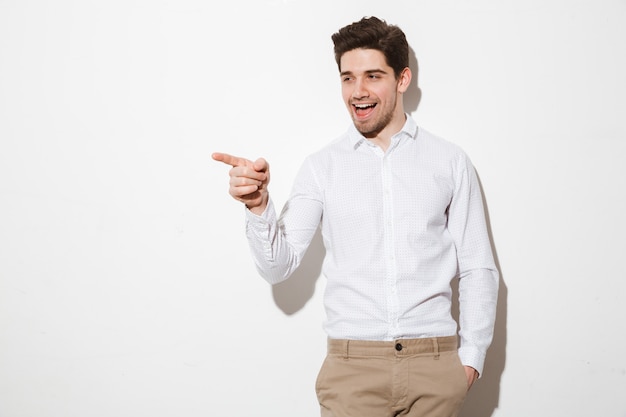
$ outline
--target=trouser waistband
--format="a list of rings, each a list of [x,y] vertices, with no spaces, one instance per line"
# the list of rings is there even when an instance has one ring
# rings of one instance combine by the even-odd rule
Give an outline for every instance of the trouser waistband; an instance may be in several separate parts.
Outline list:
[[[410,339],[399,339],[392,341],[372,341],[341,339],[328,339],[328,354],[342,355],[344,357],[363,357],[367,356],[382,357],[388,357],[409,356],[425,354],[433,354],[437,356],[440,352],[453,351],[457,349],[458,345],[457,336],[449,336],[445,337],[422,338]]]

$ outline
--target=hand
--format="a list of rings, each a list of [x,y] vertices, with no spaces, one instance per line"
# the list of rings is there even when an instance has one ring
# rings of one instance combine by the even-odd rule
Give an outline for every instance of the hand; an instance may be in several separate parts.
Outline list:
[[[479,375],[477,370],[469,366],[464,366],[465,371],[467,379],[468,386],[468,390],[470,389],[473,384],[478,378]]]
[[[269,198],[267,189],[270,179],[269,165],[265,159],[260,158],[253,162],[247,159],[238,157],[223,153],[213,153],[211,157],[215,160],[233,166],[229,172],[230,178],[229,194],[235,199],[242,202],[255,214],[262,214],[266,207]]]

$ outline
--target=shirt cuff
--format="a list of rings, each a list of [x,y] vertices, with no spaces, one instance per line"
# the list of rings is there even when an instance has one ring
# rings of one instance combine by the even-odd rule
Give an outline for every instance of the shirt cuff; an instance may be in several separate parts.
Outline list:
[[[461,346],[458,351],[461,362],[464,366],[469,366],[475,369],[481,378],[483,372],[484,364],[486,355],[479,350],[473,347],[469,346]]]

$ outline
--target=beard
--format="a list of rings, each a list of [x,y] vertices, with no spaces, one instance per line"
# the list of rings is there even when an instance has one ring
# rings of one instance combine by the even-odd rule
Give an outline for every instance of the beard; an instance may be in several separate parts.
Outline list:
[[[375,118],[371,120],[363,121],[358,121],[357,117],[352,113],[351,114],[355,128],[366,138],[371,138],[375,137],[382,131],[387,127],[392,120],[395,112],[396,105],[394,100],[394,105],[390,108],[386,109],[382,109],[383,113],[382,113]]]
[[[359,132],[366,138],[375,137],[390,123],[393,117],[393,112],[389,112],[382,115],[374,120],[363,122],[358,121],[353,118],[354,125]]]

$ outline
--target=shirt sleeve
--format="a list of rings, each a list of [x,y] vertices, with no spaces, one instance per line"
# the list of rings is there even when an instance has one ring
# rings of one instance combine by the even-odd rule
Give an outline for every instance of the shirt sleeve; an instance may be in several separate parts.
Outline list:
[[[276,284],[285,280],[297,269],[320,223],[322,212],[322,202],[321,193],[310,163],[307,159],[297,175],[289,198],[278,217],[271,197],[265,211],[259,216],[246,209],[246,234],[251,252],[258,272],[267,281],[271,284]]]
[[[499,283],[499,273],[494,261],[479,182],[473,166],[466,155],[462,153],[458,161],[456,176],[457,180],[455,192],[449,208],[448,227],[456,246],[458,263],[460,324],[460,342],[459,355],[463,364],[475,368],[482,375],[487,350],[492,341]]]

